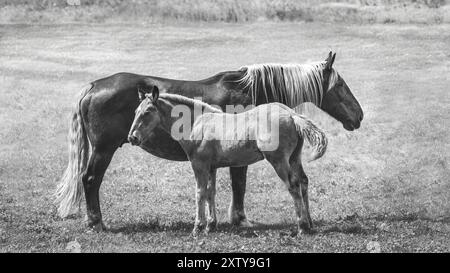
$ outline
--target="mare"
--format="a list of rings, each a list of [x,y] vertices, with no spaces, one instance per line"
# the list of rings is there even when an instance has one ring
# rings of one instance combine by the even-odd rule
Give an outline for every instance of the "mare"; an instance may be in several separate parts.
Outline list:
[[[55,203],[58,208],[58,214],[63,218],[78,212],[84,194],[86,205],[88,227],[98,231],[105,229],[100,208],[99,191],[105,173],[116,150],[125,143],[135,115],[135,111],[140,103],[138,90],[150,94],[155,87],[162,93],[171,93],[193,98],[198,96],[204,102],[220,106],[224,111],[227,105],[258,105],[273,102],[279,102],[293,108],[304,102],[311,102],[334,118],[342,123],[346,130],[358,129],[363,118],[363,112],[358,102],[341,76],[333,67],[335,55],[330,52],[325,61],[305,64],[262,64],[245,66],[238,70],[221,72],[207,79],[196,81],[186,81],[126,73],[120,73],[92,82],[82,91],[73,111],[69,132],[69,155],[67,167],[55,190]],[[170,160],[184,161],[189,160],[180,144],[161,128],[155,128],[152,135],[140,146],[153,155]],[[249,225],[244,208],[247,166],[230,167],[232,195],[229,210],[230,221],[237,225]]]

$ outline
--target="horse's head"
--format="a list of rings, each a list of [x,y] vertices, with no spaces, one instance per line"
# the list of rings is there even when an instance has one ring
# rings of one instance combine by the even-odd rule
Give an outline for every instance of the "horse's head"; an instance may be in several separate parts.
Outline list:
[[[138,88],[139,93],[139,97],[141,102],[135,112],[135,117],[132,125],[128,135],[128,141],[133,145],[139,145],[145,142],[150,135],[152,131],[160,122],[160,116],[158,111],[156,105],[159,95],[159,91],[158,87],[154,86],[151,94],[145,92]]]
[[[344,80],[337,72],[333,70],[332,66],[334,62],[336,54],[330,52],[325,64],[323,75],[324,79],[324,86],[327,86],[322,90],[327,90],[324,95],[321,107],[323,110],[342,123],[345,129],[351,131],[359,128],[363,117],[363,112],[361,107]]]

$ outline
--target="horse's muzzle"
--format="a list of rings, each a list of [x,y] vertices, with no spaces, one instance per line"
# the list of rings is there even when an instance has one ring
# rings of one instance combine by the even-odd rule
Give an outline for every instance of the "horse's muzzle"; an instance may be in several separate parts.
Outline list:
[[[136,135],[132,134],[131,133],[128,137],[128,141],[129,141],[131,145],[138,145],[140,144],[140,140],[139,139]]]
[[[361,122],[359,119],[354,121],[349,120],[343,123],[343,126],[346,130],[351,131],[355,130],[356,129],[360,128]]]

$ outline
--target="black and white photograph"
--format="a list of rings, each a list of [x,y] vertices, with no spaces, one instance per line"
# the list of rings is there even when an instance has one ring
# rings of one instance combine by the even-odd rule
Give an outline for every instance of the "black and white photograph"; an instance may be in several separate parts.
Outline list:
[[[182,270],[215,271],[228,267],[246,271],[276,268],[280,263],[270,259],[272,253],[449,253],[450,246],[450,0],[49,0],[0,0],[0,253],[149,253],[173,255],[168,267]]]

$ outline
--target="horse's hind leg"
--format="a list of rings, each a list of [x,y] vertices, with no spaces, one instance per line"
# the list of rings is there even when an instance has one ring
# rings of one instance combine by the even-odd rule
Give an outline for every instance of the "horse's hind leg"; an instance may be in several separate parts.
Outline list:
[[[210,170],[207,188],[207,194],[208,212],[207,225],[205,231],[207,233],[208,233],[215,230],[217,226],[217,220],[215,203],[216,187],[216,177],[217,169],[214,168]]]
[[[90,156],[87,169],[82,179],[85,193],[88,225],[90,227],[97,231],[100,231],[106,229],[102,221],[102,216],[100,208],[99,195],[99,191],[102,180],[105,172],[110,162],[115,151],[115,149],[111,150],[100,150],[95,147],[93,147],[91,156]]]

